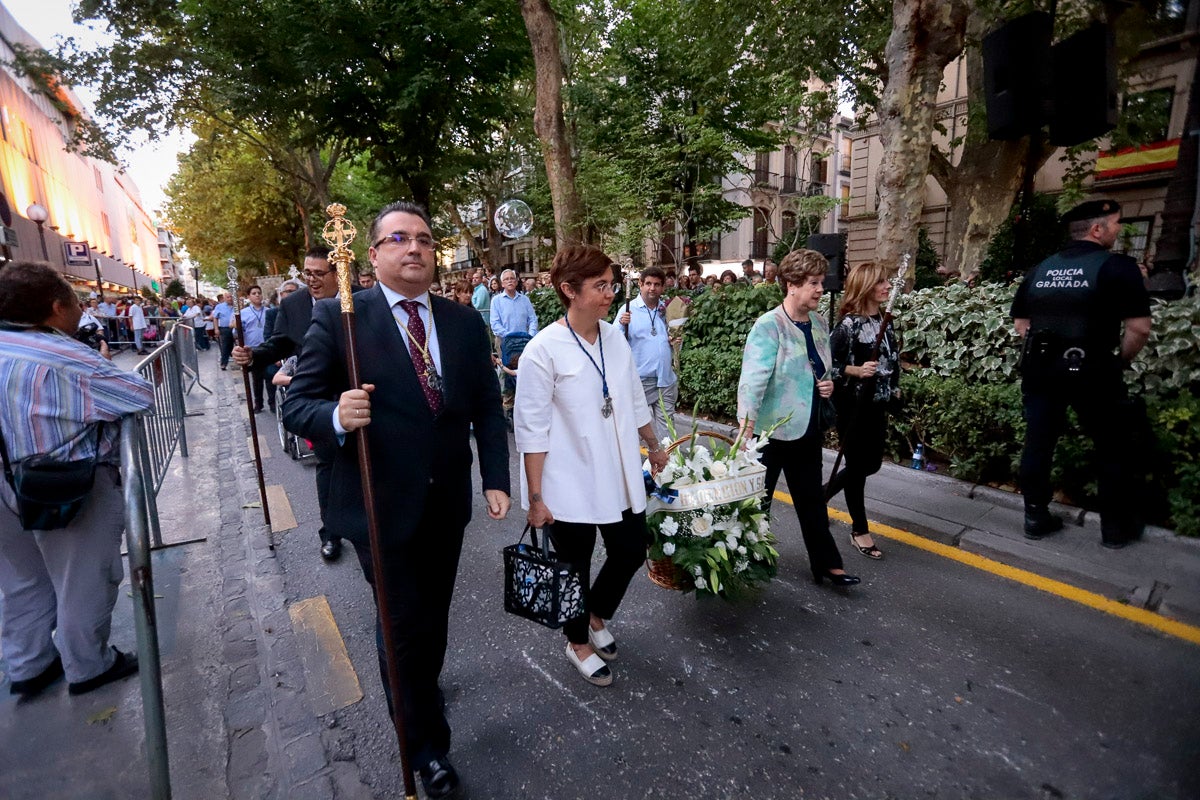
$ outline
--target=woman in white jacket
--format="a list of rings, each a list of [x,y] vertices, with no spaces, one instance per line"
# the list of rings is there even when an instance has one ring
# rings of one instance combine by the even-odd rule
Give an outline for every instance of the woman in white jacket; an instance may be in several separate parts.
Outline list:
[[[564,624],[567,657],[589,683],[605,687],[614,680],[607,662],[617,658],[616,640],[604,624],[616,611],[632,578],[643,563],[649,538],[645,522],[646,497],[638,439],[645,441],[654,472],[666,465],[666,454],[656,439],[632,353],[620,330],[605,321],[613,296],[614,266],[598,247],[575,246],[562,249],[555,257],[550,280],[567,311],[564,317],[538,333],[523,352],[518,376],[514,420],[516,444],[522,458],[522,503],[531,525],[548,528],[560,558],[577,566],[583,579],[589,614]],[[589,578],[597,527],[605,543],[606,560],[592,583]]]

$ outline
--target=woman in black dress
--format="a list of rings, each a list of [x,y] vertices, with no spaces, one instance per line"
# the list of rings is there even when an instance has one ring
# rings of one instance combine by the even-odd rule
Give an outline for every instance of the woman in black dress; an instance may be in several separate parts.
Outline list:
[[[831,333],[832,373],[835,384],[834,402],[837,410],[837,429],[844,456],[844,468],[831,478],[827,492],[830,498],[843,491],[852,522],[852,544],[859,554],[878,560],[883,555],[870,534],[865,508],[865,484],[867,477],[880,469],[886,439],[888,410],[900,397],[898,348],[895,332],[889,319],[877,356],[873,352],[882,322],[881,308],[887,301],[891,287],[886,270],[871,261],[855,267],[847,278],[841,321]]]

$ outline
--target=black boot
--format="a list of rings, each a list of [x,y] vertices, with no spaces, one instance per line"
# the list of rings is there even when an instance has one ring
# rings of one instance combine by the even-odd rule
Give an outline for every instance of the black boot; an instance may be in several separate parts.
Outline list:
[[[1050,513],[1047,506],[1039,506],[1025,505],[1024,534],[1026,539],[1037,540],[1062,529],[1064,524],[1062,519]]]

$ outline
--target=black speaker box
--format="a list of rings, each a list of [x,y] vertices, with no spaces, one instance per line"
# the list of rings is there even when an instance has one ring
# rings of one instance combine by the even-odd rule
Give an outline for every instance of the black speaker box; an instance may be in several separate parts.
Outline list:
[[[1032,12],[1011,21],[985,36],[982,43],[988,136],[993,140],[1017,140],[1040,128],[1049,117],[1051,46],[1053,23],[1050,15],[1043,12]]]
[[[1103,135],[1116,127],[1118,116],[1117,70],[1114,33],[1110,27],[1097,23],[1063,40],[1053,47],[1053,113],[1050,124],[1050,142],[1060,146],[1072,146]]]
[[[825,292],[840,292],[843,285],[845,270],[846,235],[841,233],[834,234],[814,234],[809,236],[806,242],[807,249],[813,250],[825,256],[828,262],[828,269],[825,281]]]

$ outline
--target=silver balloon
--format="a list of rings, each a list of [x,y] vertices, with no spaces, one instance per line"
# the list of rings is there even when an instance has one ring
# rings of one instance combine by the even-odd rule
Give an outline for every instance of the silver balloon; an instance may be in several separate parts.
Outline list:
[[[495,211],[493,219],[496,228],[505,238],[516,239],[521,238],[529,234],[533,226],[533,215],[530,206],[520,199],[510,199],[499,205]]]

